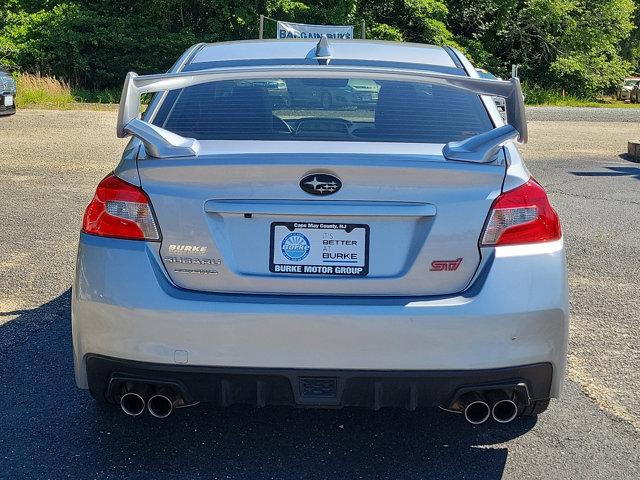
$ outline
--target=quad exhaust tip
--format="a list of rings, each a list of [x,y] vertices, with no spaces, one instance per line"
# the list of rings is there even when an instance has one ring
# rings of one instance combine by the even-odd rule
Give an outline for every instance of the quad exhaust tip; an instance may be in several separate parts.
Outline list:
[[[491,409],[486,401],[476,392],[470,392],[460,397],[460,402],[465,419],[471,424],[478,425],[487,421],[491,415]]]
[[[143,413],[145,409],[145,401],[143,397],[139,394],[134,392],[128,392],[121,396],[120,402],[121,410],[128,415],[133,416],[137,416]]]
[[[483,401],[474,401],[465,408],[464,413],[465,418],[468,422],[472,424],[477,425],[481,424],[488,420],[491,414],[491,411],[488,404]]]
[[[157,418],[166,418],[173,412],[176,401],[171,394],[157,393],[151,397],[147,403],[147,409],[151,415]]]
[[[485,397],[491,406],[491,414],[494,420],[499,423],[508,423],[515,419],[518,413],[518,406],[506,392],[502,390],[493,390],[488,392],[487,392]]]
[[[492,416],[494,420],[500,423],[508,423],[515,419],[518,412],[518,408],[515,402],[509,399],[504,399],[495,403],[492,408]]]

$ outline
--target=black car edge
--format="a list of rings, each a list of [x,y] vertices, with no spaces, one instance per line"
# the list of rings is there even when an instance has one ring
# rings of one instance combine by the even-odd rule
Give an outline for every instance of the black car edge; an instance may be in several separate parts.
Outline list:
[[[0,69],[0,116],[5,116],[14,114],[16,111],[15,101],[16,91],[16,82],[10,74]]]

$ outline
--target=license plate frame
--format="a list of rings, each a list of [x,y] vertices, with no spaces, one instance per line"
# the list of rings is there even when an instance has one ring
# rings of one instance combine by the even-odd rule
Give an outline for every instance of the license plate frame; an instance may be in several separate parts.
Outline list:
[[[308,222],[271,222],[270,227],[269,268],[271,273],[282,275],[304,275],[336,277],[366,277],[369,272],[369,242],[370,230],[369,225],[365,224]],[[301,235],[306,238],[307,254],[299,252],[304,249],[304,240],[293,234],[293,239],[303,244],[302,248],[297,250],[293,256],[289,250],[290,259],[285,257],[284,248],[286,236],[295,233]],[[332,258],[324,258],[326,251],[322,250],[327,247],[335,254],[343,254],[345,258],[336,259]],[[325,244],[331,241],[357,242],[354,244]],[[276,249],[276,243],[280,249],[280,253]],[[324,235],[334,235],[330,238]]]

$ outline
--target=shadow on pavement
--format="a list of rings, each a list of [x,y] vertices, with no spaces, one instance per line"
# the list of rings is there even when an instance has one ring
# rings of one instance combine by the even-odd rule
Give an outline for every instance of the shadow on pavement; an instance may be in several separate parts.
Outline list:
[[[616,167],[611,166],[607,167],[604,167],[606,171],[602,171],[592,172],[583,171],[571,172],[574,176],[589,177],[632,177],[636,179],[640,180],[640,167]],[[621,155],[620,158],[627,159],[626,156]]]
[[[178,476],[185,479],[204,477],[238,479],[271,478],[373,479],[386,478],[416,479],[421,478],[501,478],[508,454],[507,449],[496,445],[522,435],[535,425],[535,418],[519,419],[505,426],[490,423],[477,427],[469,425],[459,416],[434,409],[414,412],[386,409],[377,412],[360,409],[326,410],[302,410],[286,408],[251,409],[235,407],[224,410],[209,409],[204,405],[178,411],[164,421],[147,416],[128,418],[115,406],[95,404],[88,393],[75,388],[72,369],[70,327],[70,290],[41,307],[24,312],[0,328],[0,383],[2,390],[0,397],[0,478],[140,478],[145,480]]]

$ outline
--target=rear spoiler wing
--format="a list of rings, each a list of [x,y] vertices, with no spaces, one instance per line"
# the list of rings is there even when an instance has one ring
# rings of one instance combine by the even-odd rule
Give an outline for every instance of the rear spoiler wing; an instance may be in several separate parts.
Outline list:
[[[506,142],[514,140],[525,144],[527,140],[527,128],[522,90],[518,78],[512,78],[508,81],[476,78],[427,71],[372,67],[314,65],[286,66],[264,66],[221,68],[190,72],[171,73],[140,76],[133,72],[128,73],[124,83],[117,120],[117,135],[121,138],[130,135],[138,137],[143,143],[148,154],[159,158],[193,156],[198,155],[200,148],[198,140],[181,136],[140,119],[141,94],[180,89],[213,81],[234,80],[255,80],[274,77],[301,78],[357,78],[439,84],[483,95],[504,98],[506,102],[506,111],[508,124],[459,142],[449,142],[443,149],[443,155],[450,160],[465,161],[481,163],[491,161]]]

